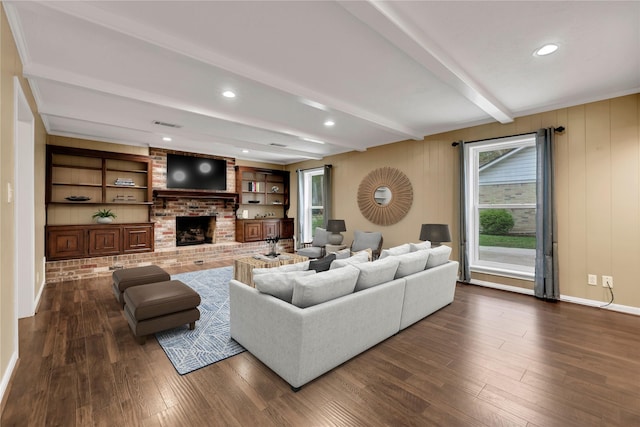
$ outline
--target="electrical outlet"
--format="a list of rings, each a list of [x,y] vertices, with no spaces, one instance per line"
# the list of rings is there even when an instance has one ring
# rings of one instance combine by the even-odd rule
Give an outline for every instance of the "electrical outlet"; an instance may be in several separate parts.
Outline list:
[[[602,276],[602,286],[604,287],[613,288],[613,277],[611,276]]]
[[[588,274],[588,285],[597,286],[597,275],[593,274]]]

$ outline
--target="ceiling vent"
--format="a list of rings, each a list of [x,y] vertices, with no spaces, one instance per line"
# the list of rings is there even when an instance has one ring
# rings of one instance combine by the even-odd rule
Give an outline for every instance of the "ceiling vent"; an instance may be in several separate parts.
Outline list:
[[[155,120],[152,122],[154,125],[158,125],[173,128],[182,128],[182,126],[181,125],[165,122]]]
[[[278,143],[271,143],[268,145],[272,146],[279,147],[287,147],[287,145]]]

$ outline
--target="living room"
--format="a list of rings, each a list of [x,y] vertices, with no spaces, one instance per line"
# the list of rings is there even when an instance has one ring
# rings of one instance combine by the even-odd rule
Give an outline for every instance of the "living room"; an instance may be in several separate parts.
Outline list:
[[[558,234],[559,280],[562,300],[583,305],[594,312],[594,318],[583,317],[586,324],[603,318],[598,306],[609,303],[610,293],[606,287],[587,285],[588,274],[615,276],[615,301],[609,308],[629,314],[627,322],[638,325],[636,316],[640,314],[640,294],[634,266],[640,256],[640,97],[637,85],[626,92],[571,105],[516,116],[511,123],[492,122],[433,133],[417,141],[405,138],[383,145],[285,164],[235,158],[235,165],[258,166],[289,171],[291,176],[289,216],[294,217],[298,207],[296,171],[331,164],[333,176],[333,217],[346,219],[345,243],[351,243],[355,230],[382,229],[385,248],[418,240],[421,223],[449,223],[452,237],[452,259],[459,259],[459,152],[451,144],[456,141],[475,141],[534,132],[541,128],[564,126],[565,131],[556,135],[556,187]],[[34,152],[35,226],[34,235],[35,269],[33,276],[32,301],[37,301],[44,291],[46,282],[45,253],[45,154],[47,145],[63,145],[105,151],[147,155],[154,146],[133,146],[117,140],[105,141],[48,134],[29,83],[23,75],[21,59],[3,8],[2,23],[2,135],[0,181],[3,202],[0,206],[1,238],[0,258],[2,267],[0,275],[2,330],[0,362],[4,393],[17,362],[19,325],[14,304],[16,259],[14,251],[18,218],[11,200],[15,176],[23,166],[15,162],[13,136],[14,90],[20,86],[34,122]],[[371,170],[389,165],[404,172],[413,184],[414,199],[410,210],[400,223],[383,227],[375,226],[359,213],[356,196],[360,182]],[[532,281],[473,272],[473,280],[531,294]],[[232,367],[217,368],[220,376],[228,379],[253,364],[243,359]],[[628,390],[635,399],[628,406],[638,402],[638,390],[629,385]],[[637,378],[637,363],[629,365],[631,378]],[[233,378],[226,384],[248,387]],[[426,342],[415,333],[411,336],[419,342]],[[370,355],[366,360],[382,363]],[[249,393],[258,401],[266,398]]]

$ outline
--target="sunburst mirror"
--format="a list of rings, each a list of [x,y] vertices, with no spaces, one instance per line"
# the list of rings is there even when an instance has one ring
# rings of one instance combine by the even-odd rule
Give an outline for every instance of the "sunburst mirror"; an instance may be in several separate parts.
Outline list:
[[[388,167],[384,167],[373,170],[365,177],[360,184],[358,190],[358,205],[363,216],[373,223],[379,225],[391,225],[400,221],[408,212],[412,204],[413,196],[413,191],[411,183],[407,176],[398,169]]]

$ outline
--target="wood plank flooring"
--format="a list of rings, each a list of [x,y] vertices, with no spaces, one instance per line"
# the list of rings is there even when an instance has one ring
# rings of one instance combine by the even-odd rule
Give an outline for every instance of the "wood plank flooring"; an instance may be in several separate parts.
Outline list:
[[[454,303],[353,359],[293,393],[287,384],[247,352],[183,376],[178,375],[155,339],[140,347],[135,341],[111,291],[110,278],[69,282],[46,287],[38,315],[20,321],[20,359],[0,421],[1,426],[462,426],[640,426],[640,318],[567,303],[546,303],[529,296],[459,284]],[[211,264],[192,269],[213,268],[221,265]]]

